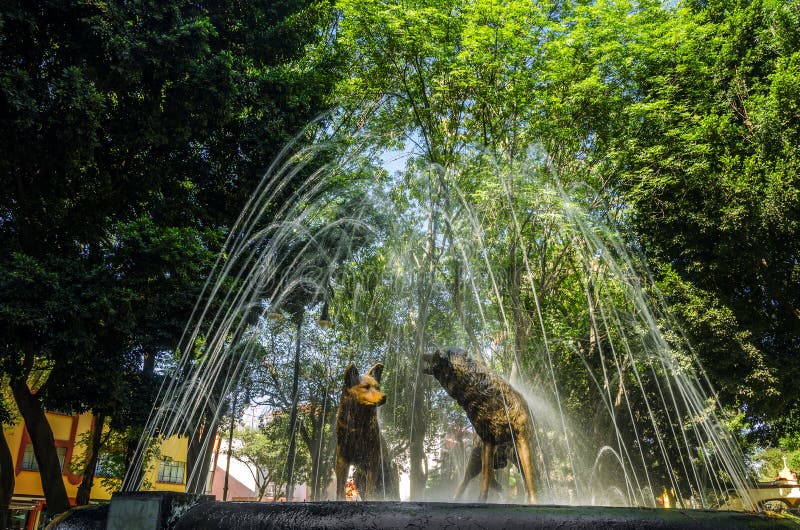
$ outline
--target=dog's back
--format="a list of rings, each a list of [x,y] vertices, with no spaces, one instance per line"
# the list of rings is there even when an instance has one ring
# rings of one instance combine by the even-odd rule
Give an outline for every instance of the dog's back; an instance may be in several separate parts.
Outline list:
[[[512,444],[517,433],[528,432],[532,424],[524,398],[504,380],[491,372],[483,365],[476,362],[460,350],[447,350],[447,362],[440,363],[433,375],[437,378],[450,396],[454,398],[465,411],[477,433],[483,440],[498,445]]]

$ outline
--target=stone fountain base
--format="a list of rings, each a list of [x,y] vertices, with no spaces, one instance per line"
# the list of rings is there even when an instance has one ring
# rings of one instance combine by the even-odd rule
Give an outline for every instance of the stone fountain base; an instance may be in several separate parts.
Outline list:
[[[165,517],[161,513],[158,521],[148,524],[143,520],[135,526],[119,526],[130,529],[175,530],[323,529],[327,530],[346,529],[433,529],[467,530],[478,529],[543,529],[582,530],[695,529],[719,530],[724,529],[799,529],[796,519],[773,514],[748,513],[727,511],[675,510],[640,508],[586,507],[563,506],[394,502],[329,503],[192,502],[192,506],[181,509],[179,517]],[[114,511],[113,506],[74,511],[53,526],[53,530],[97,530],[115,527],[111,520],[104,522],[99,510],[105,510],[107,515]]]

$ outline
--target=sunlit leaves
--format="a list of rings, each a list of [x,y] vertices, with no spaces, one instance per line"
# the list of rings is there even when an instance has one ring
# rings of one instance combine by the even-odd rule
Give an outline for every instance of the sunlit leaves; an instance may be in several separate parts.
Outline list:
[[[745,387],[721,385],[726,391],[744,395],[755,413],[757,401],[767,399],[775,387],[774,375],[786,369],[785,352],[797,350],[798,322],[792,308],[797,307],[797,284],[791,273],[797,260],[798,192],[796,144],[800,122],[797,110],[797,25],[797,3],[741,2],[730,8],[714,4],[704,8],[679,9],[648,37],[652,45],[637,51],[639,97],[627,110],[632,128],[616,162],[625,198],[632,207],[634,228],[650,257],[671,264],[672,270],[693,284],[713,320],[685,315],[698,351],[713,373],[719,364],[720,344],[729,343],[727,359],[751,374]],[[683,288],[672,291],[679,311],[686,311],[685,298],[688,291]],[[797,395],[790,387],[779,390],[790,403]],[[772,391],[750,392],[752,387],[766,387]],[[769,415],[778,412],[771,406],[762,410]],[[714,320],[719,326],[699,329]],[[714,375],[724,380],[731,370]]]

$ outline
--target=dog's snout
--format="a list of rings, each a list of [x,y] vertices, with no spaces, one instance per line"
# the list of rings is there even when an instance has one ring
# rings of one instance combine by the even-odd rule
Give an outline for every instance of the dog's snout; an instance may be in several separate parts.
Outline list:
[[[386,403],[387,399],[386,395],[383,395],[378,402],[377,405],[382,405]]]

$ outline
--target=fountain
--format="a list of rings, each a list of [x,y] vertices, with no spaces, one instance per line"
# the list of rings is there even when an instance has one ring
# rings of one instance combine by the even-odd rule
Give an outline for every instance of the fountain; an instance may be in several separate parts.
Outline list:
[[[381,427],[406,478],[402,497],[412,502],[338,503],[222,503],[189,496],[178,518],[157,524],[153,528],[341,528],[365,525],[386,528],[461,526],[547,528],[639,528],[647,525],[662,528],[775,528],[782,522],[759,515],[714,510],[734,507],[754,510],[742,457],[696,357],[672,322],[644,265],[629,253],[611,226],[615,205],[600,207],[591,188],[562,184],[540,151],[533,150],[524,162],[502,163],[479,154],[465,166],[411,168],[395,175],[377,171],[361,156],[365,150],[357,138],[336,152],[329,143],[285,153],[270,168],[231,232],[179,346],[181,354],[152,413],[118,503],[141,501],[139,489],[150,441],[175,434],[189,436],[198,461],[207,460],[221,419],[246,387],[250,404],[262,399],[274,413],[277,400],[263,398],[280,386],[287,411],[291,409],[289,456],[280,476],[295,473],[300,404],[306,409],[304,420],[315,425],[307,477],[319,502],[332,465],[330,440],[344,365],[384,362],[383,389],[389,400],[380,410]],[[526,399],[534,424],[532,438],[540,506],[525,506],[520,474],[513,468],[499,471],[504,488],[485,505],[432,502],[450,500],[463,474],[473,437],[463,412],[420,367],[421,356],[436,346],[459,344],[478,360],[506,378]],[[194,465],[187,480],[187,491],[202,493],[205,469]],[[74,512],[58,528],[75,528],[82,512]],[[306,373],[294,378],[289,392],[283,374],[298,374],[302,364]],[[299,378],[317,385],[301,392]],[[463,498],[477,500],[474,484]],[[678,510],[660,510],[667,498]],[[321,157],[335,161],[320,167],[314,166]],[[499,241],[507,253],[497,254]]]

